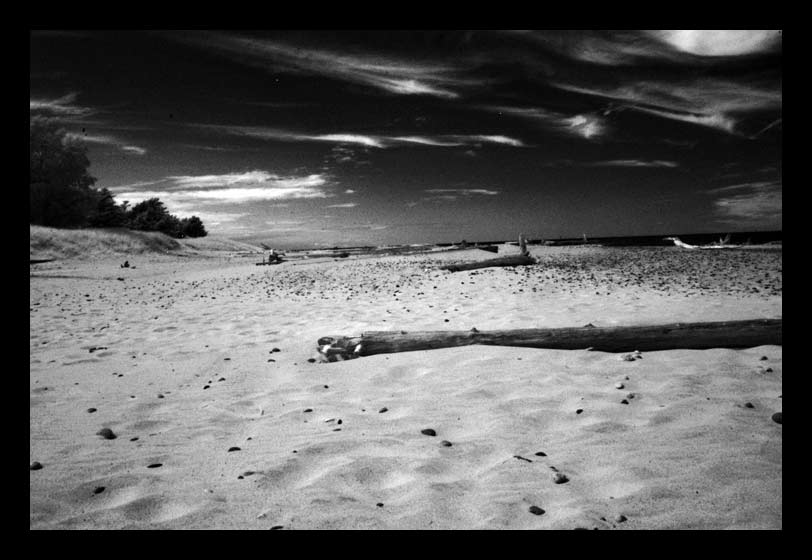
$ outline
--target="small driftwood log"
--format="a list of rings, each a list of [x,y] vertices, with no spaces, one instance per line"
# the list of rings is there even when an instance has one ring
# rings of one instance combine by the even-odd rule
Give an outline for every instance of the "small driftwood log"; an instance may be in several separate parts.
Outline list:
[[[526,242],[523,235],[519,235],[519,240],[520,254],[502,257],[476,262],[442,266],[440,269],[453,272],[492,267],[501,267],[520,266],[537,264],[537,260],[530,256],[526,246]]]
[[[379,331],[367,332],[358,337],[323,337],[317,342],[319,353],[328,361],[337,361],[378,354],[414,351],[472,345],[476,344],[554,349],[586,349],[609,352],[651,351],[677,349],[738,348],[782,344],[782,319],[698,323],[679,323],[651,326],[615,327],[594,327],[484,331],[396,331]]]
[[[51,262],[57,260],[54,258],[47,258],[43,259],[30,259],[30,265],[33,264],[37,264]]]

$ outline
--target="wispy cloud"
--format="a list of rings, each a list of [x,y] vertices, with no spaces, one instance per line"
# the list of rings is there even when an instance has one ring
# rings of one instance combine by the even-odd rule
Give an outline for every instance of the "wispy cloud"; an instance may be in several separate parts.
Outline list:
[[[356,203],[344,203],[340,204],[336,204],[327,206],[327,208],[352,208],[358,206],[358,204]]]
[[[408,95],[426,95],[449,99],[459,98],[458,88],[473,85],[472,80],[461,77],[457,68],[451,65],[432,64],[365,53],[345,52],[308,48],[276,41],[217,33],[205,34],[172,34],[177,39],[213,51],[228,55],[237,62],[275,72],[301,73],[322,76],[351,83],[364,85],[393,94]]]
[[[593,114],[586,114],[567,115],[557,112],[537,107],[488,106],[481,109],[501,114],[505,114],[525,119],[537,123],[546,129],[587,139],[591,139],[605,135],[608,128],[603,118]]]
[[[250,137],[267,140],[293,142],[326,142],[342,145],[358,145],[370,148],[382,149],[414,144],[433,147],[449,147],[468,146],[486,144],[498,144],[516,147],[522,147],[527,146],[519,139],[503,135],[479,134],[447,134],[412,136],[366,135],[349,133],[309,134],[264,127],[218,125],[193,125],[197,127],[220,131],[227,134]],[[345,153],[338,155],[347,161],[351,160],[352,154]]]
[[[420,199],[421,202],[446,201],[454,201],[461,198],[468,199],[479,197],[486,197],[499,195],[501,191],[496,190],[484,189],[459,188],[457,189],[423,189],[429,195]],[[419,202],[411,202],[406,205],[410,207],[415,206]]]
[[[192,211],[204,206],[215,204],[238,204],[297,199],[326,198],[333,195],[328,188],[328,181],[326,177],[319,174],[297,177],[283,177],[264,171],[251,171],[242,173],[228,173],[220,175],[180,176],[171,176],[159,181],[141,183],[145,186],[159,184],[163,184],[161,189],[124,190],[124,186],[115,188],[116,196],[120,199],[135,203],[154,197],[159,198],[170,208]]]
[[[70,140],[95,144],[107,145],[116,147],[124,152],[142,156],[148,152],[145,148],[128,144],[124,141],[114,136],[108,135],[101,135],[83,134],[70,132],[65,135]]]
[[[30,99],[30,112],[56,117],[83,117],[95,113],[93,109],[76,104],[77,93],[70,93],[64,96],[54,99],[46,99],[42,98],[34,99]]]
[[[746,83],[715,79],[700,79],[689,82],[673,83],[662,81],[641,81],[618,87],[583,87],[562,83],[552,84],[564,90],[623,103],[610,111],[630,109],[669,119],[710,127],[732,134],[738,133],[737,124],[746,115],[757,111],[780,110],[782,105],[782,92],[779,88],[753,83]]]
[[[716,195],[720,194],[724,195],[713,202],[715,212],[720,222],[755,227],[769,227],[780,228],[782,221],[782,183],[777,181],[768,181],[737,184],[710,190],[707,194]]]
[[[634,167],[657,168],[675,168],[679,166],[677,162],[662,160],[647,160],[629,159],[627,160],[612,160],[592,162],[583,163],[579,165],[590,167]]]

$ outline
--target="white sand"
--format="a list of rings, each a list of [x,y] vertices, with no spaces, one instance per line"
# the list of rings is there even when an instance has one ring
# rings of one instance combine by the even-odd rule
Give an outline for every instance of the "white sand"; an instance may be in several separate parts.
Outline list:
[[[642,359],[628,363],[609,353],[496,347],[469,347],[375,356],[331,364],[311,363],[318,337],[387,329],[424,330],[627,325],[781,317],[781,251],[682,252],[678,249],[592,249],[535,247],[541,266],[448,273],[435,268],[448,261],[494,257],[477,250],[433,255],[293,262],[258,268],[252,259],[132,258],[135,269],[119,269],[119,260],[57,262],[33,266],[30,287],[30,457],[44,468],[30,471],[30,527],[36,529],[89,528],[352,529],[589,529],[782,528],[782,426],[770,419],[782,406],[782,347],[645,352]],[[106,441],[95,432],[109,426],[118,438]],[[555,485],[553,467],[570,479]],[[544,509],[543,516],[529,513],[531,504]],[[427,427],[437,431],[436,438],[420,434]]]

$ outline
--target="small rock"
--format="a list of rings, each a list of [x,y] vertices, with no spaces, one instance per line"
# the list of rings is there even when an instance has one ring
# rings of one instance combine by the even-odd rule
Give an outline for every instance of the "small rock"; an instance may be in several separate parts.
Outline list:
[[[766,368],[765,372],[768,373],[772,373],[773,371],[773,369],[769,367],[767,368]]]
[[[116,439],[117,437],[115,433],[109,428],[104,428],[100,430],[96,433],[96,434],[108,440]]]
[[[154,468],[158,468],[162,466],[162,463],[154,463],[149,465],[146,467],[152,469]]]
[[[554,482],[557,484],[561,484],[565,483],[569,481],[569,478],[565,475],[563,473],[557,472],[554,476]]]
[[[317,360],[313,358],[309,358],[307,361],[310,363],[315,363],[316,361]]]
[[[621,390],[619,389],[623,389],[625,387],[623,383],[619,382],[615,384],[615,388]]]
[[[206,385],[202,388],[205,390],[210,388],[210,386],[208,385]]]
[[[452,445],[452,443],[446,440],[444,440],[440,442],[440,445],[446,447],[451,447]]]
[[[768,360],[768,357],[766,356],[762,356],[760,359],[760,361],[764,361]]]
[[[228,448],[228,452],[238,451],[242,448],[235,446]]]
[[[382,408],[377,412],[381,413],[384,413],[388,411],[388,408],[384,407]]]
[[[771,417],[773,421],[779,424],[782,424],[782,412],[776,412]]]
[[[39,470],[43,468],[42,464],[40,462],[36,461],[35,461],[30,464],[30,470]]]
[[[633,393],[628,393],[626,397],[628,399],[633,399],[635,398],[635,394]]]
[[[620,404],[624,404],[628,405],[629,403],[627,399],[624,399],[620,401],[622,403]]]
[[[624,515],[620,514],[616,516],[614,520],[618,523],[622,523],[626,521],[627,519]]]
[[[280,352],[281,350],[278,348],[273,348],[271,352],[276,353],[276,352]]]
[[[384,505],[384,504],[379,502],[379,503],[376,504],[377,507],[383,507]]]
[[[92,408],[88,408],[87,411],[89,413],[93,413],[97,411],[97,410],[98,409],[90,407]]]
[[[541,451],[537,452],[536,451],[535,455],[538,456],[544,457],[548,455],[547,454]]]
[[[280,525],[275,525],[270,528],[270,530],[280,530],[284,528],[284,526]]]
[[[577,409],[576,412],[576,414],[581,414],[583,411],[583,409]]]
[[[130,438],[129,442],[130,441],[136,441],[140,438],[136,436],[137,437]]]
[[[537,506],[533,505],[529,507],[528,511],[533,514],[536,515],[541,515],[545,513],[545,510]]]
[[[96,487],[93,492],[94,494],[98,494],[102,493],[105,489],[105,487],[103,486],[98,486],[100,487]]]
[[[305,413],[309,413],[313,411],[313,409],[312,408],[308,408],[303,411]]]
[[[436,436],[436,434],[435,430],[431,429],[425,429],[421,430],[421,433],[428,436]]]
[[[750,409],[754,408],[754,405],[750,402],[748,402],[743,405],[747,408],[751,408]]]

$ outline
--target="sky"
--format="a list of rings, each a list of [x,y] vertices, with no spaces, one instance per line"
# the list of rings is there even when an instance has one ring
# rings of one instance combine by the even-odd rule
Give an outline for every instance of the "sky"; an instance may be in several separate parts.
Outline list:
[[[199,216],[211,235],[265,242],[283,248],[432,243],[516,239],[520,233],[531,238],[590,237],[782,230],[782,32],[743,30],[682,30],[266,31],[126,31],[32,30],[30,34],[30,113],[58,120],[74,141],[86,144],[97,188],[107,187],[121,203],[157,197],[178,217]]]

